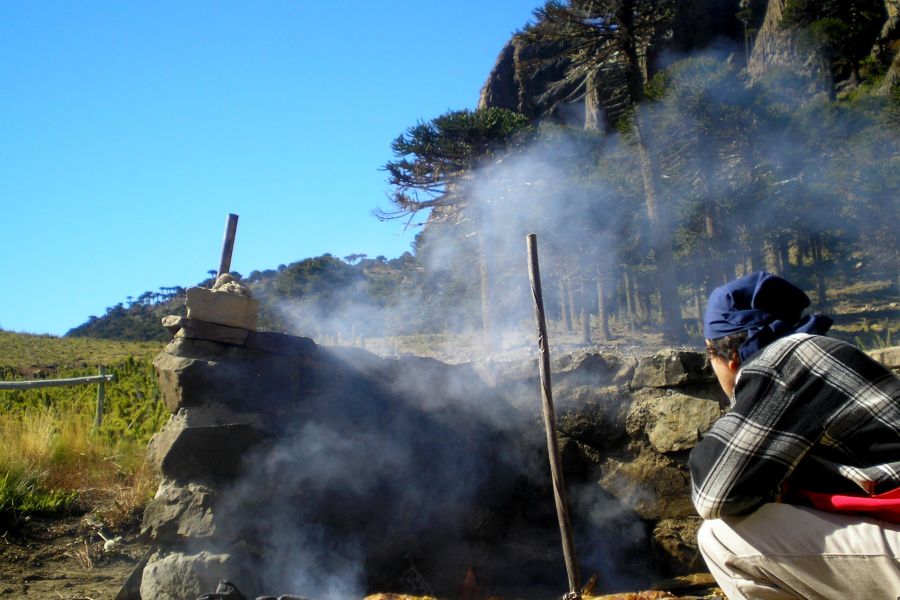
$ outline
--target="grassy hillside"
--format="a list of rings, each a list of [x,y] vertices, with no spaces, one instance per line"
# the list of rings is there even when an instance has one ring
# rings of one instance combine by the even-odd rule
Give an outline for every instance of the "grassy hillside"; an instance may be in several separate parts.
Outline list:
[[[22,379],[30,377],[58,377],[63,370],[93,368],[95,373],[99,365],[111,365],[130,357],[143,360],[152,359],[162,348],[164,344],[160,342],[140,342],[107,340],[82,337],[67,337],[63,338],[47,335],[37,335],[18,333],[0,330],[0,373],[3,379]]]

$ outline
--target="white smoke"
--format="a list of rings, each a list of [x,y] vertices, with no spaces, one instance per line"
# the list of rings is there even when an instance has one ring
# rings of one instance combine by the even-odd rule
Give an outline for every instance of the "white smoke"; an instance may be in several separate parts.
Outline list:
[[[366,584],[365,543],[376,541],[396,550],[440,524],[450,532],[491,477],[503,469],[537,479],[546,477],[546,467],[533,450],[543,442],[534,418],[539,406],[538,390],[531,380],[524,383],[515,408],[496,398],[474,367],[463,365],[450,370],[421,358],[400,360],[386,389],[373,391],[373,397],[396,396],[410,409],[404,416],[361,412],[337,421],[298,424],[296,433],[258,459],[262,471],[233,492],[239,500],[258,494],[260,482],[277,481],[278,489],[266,490],[270,520],[260,520],[272,543],[264,559],[266,581],[319,599],[360,597]],[[467,204],[452,220],[431,222],[424,235],[431,239],[419,257],[425,273],[466,292],[463,304],[440,304],[438,287],[410,287],[392,304],[371,305],[360,282],[343,291],[329,307],[296,301],[278,307],[282,318],[295,321],[291,332],[319,339],[326,335],[351,345],[368,336],[387,338],[408,334],[424,323],[437,334],[477,331],[481,324],[480,259],[486,259],[491,285],[492,325],[507,342],[502,348],[520,358],[534,358],[536,345],[524,239],[530,232],[538,235],[545,298],[556,298],[555,281],[564,274],[581,274],[587,282],[601,270],[613,270],[626,261],[648,262],[646,214],[632,141],[628,136],[547,129],[536,144],[485,164],[466,182]],[[805,201],[810,231],[846,232],[851,225],[823,209],[822,180],[839,156],[822,155],[824,145],[809,131],[777,129],[778,116],[760,104],[793,102],[795,91],[749,90],[722,53],[675,61],[699,76],[674,85],[693,86],[640,109],[650,129],[646,139],[661,168],[660,201],[671,203],[674,214],[691,223],[702,218],[704,206],[714,206],[726,245],[721,251],[731,260],[753,248],[755,234],[783,226],[789,203]],[[585,533],[603,537],[586,544],[585,563],[607,573],[621,571],[620,549],[647,545],[645,523],[593,484],[579,487],[572,496]],[[363,515],[384,519],[379,525],[359,520],[345,524],[355,535],[336,535],[312,524],[331,509],[338,511],[364,505]],[[495,351],[477,337],[465,354],[450,346],[438,349],[465,362],[489,359]],[[354,370],[372,373],[391,368],[364,353],[346,353],[341,358]],[[828,129],[841,137],[832,144],[852,144],[857,131],[853,123],[836,122]],[[691,256],[680,273],[709,268],[710,249]],[[774,181],[776,196],[753,202],[753,191]],[[452,445],[420,436],[466,432]],[[511,439],[503,436],[522,431],[537,435],[535,442]],[[376,539],[402,530],[403,540]],[[876,204],[898,189],[879,190]],[[768,114],[773,120],[761,127],[755,121]],[[429,463],[451,471],[433,473]],[[678,233],[674,242],[688,244]]]

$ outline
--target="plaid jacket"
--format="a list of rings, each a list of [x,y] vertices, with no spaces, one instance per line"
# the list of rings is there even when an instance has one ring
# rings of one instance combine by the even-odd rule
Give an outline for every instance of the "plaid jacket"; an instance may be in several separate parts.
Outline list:
[[[795,334],[772,342],[743,365],[738,376],[732,407],[706,434],[689,455],[693,502],[701,518],[710,519],[752,512],[761,505],[778,499],[786,482],[790,488],[829,493],[877,494],[900,486],[900,379],[856,347],[829,337]]]

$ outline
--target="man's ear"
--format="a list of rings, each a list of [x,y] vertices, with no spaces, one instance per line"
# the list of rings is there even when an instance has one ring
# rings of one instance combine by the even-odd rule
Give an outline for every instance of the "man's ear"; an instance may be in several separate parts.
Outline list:
[[[729,370],[736,373],[739,369],[741,365],[741,361],[737,353],[734,352],[731,359],[728,360],[727,365]]]

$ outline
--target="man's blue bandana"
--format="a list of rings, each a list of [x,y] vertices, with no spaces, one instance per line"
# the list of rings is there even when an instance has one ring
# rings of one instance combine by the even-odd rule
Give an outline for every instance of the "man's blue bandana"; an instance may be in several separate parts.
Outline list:
[[[717,288],[711,293],[704,317],[704,338],[713,340],[744,331],[748,331],[748,340],[740,347],[739,352],[742,362],[776,339],[795,333],[823,334],[831,327],[832,319],[821,314],[802,316],[803,310],[810,305],[810,299],[803,291],[782,278],[767,272],[757,272],[737,279]]]

